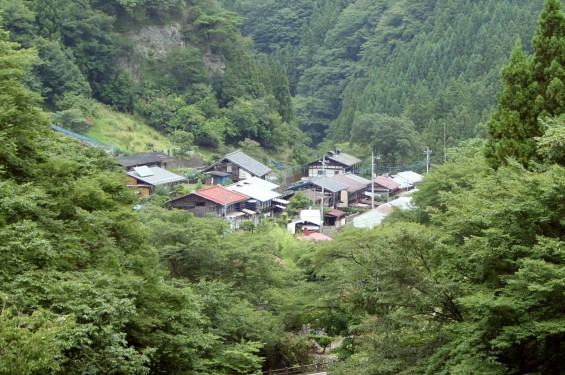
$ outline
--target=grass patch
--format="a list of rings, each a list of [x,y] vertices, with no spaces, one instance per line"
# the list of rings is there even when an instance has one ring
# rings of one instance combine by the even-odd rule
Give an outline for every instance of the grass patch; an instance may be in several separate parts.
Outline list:
[[[109,107],[97,103],[96,114],[93,118],[93,125],[85,135],[103,144],[112,145],[122,153],[126,154],[137,153],[152,151],[164,151],[172,149],[172,142],[168,137],[158,132],[134,116],[112,111]]]

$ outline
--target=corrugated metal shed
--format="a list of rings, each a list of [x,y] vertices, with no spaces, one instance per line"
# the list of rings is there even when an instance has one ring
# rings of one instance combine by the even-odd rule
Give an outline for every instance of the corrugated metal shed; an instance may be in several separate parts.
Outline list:
[[[182,176],[173,173],[159,167],[144,167],[141,171],[144,176],[142,176],[134,170],[126,173],[130,176],[138,180],[143,182],[154,186],[167,184],[174,183],[187,182],[186,178]]]

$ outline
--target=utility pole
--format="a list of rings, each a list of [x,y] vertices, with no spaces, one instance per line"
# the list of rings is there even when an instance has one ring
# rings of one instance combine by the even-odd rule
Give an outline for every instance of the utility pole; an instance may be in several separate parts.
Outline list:
[[[432,149],[431,151],[427,146],[426,149],[424,151],[424,155],[426,155],[426,175],[429,171],[429,158],[432,153]]]
[[[374,207],[374,181],[375,177],[374,168],[374,153],[372,150],[371,159],[371,208],[373,211]]]
[[[322,182],[321,198],[320,207],[321,222],[320,225],[320,233],[323,233],[324,215],[324,182]],[[325,153],[321,161],[322,167],[322,177],[325,177],[325,166],[326,162],[325,157]]]

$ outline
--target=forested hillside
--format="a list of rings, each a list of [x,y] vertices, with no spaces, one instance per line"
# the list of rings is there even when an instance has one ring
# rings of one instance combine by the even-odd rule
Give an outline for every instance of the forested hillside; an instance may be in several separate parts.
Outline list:
[[[318,142],[328,137],[334,142],[352,142],[371,146],[376,151],[382,153],[386,164],[401,164],[420,159],[423,147],[430,146],[437,161],[444,159],[443,149],[457,144],[461,140],[484,135],[483,126],[495,104],[500,69],[507,59],[517,37],[521,38],[527,50],[531,50],[530,42],[543,1],[440,1],[342,0],[300,1],[224,0],[224,4],[246,18],[242,26],[243,33],[252,37],[257,51],[270,55],[284,66],[288,75],[299,127]],[[403,156],[394,158],[387,146],[392,143]],[[399,138],[404,138],[405,142],[394,142]]]
[[[80,133],[88,132],[90,118],[95,117],[93,100],[105,103],[115,110],[134,114],[156,129],[188,147],[195,145],[215,150],[226,144],[235,146],[246,139],[258,142],[269,152],[279,152],[283,158],[293,159],[292,147],[299,152],[304,138],[294,125],[288,83],[280,64],[254,56],[249,40],[241,36],[237,28],[242,18],[223,9],[214,0],[172,1],[115,1],[1,0],[1,25],[10,32],[9,38],[27,48],[36,48],[40,59],[27,79],[29,87],[43,96],[45,108],[53,113],[51,120]]]
[[[240,375],[310,364],[312,339],[298,333],[308,328],[325,334],[317,340],[343,339],[330,375],[457,374],[565,374],[565,26],[563,1],[346,1],[224,1],[225,5],[248,16],[245,21],[211,1],[89,0],[0,0],[2,26],[0,35],[0,374],[153,374]],[[329,143],[349,141],[367,151],[376,146],[386,163],[399,165],[417,159],[420,145],[442,142],[445,128],[448,146],[483,132],[484,137],[464,141],[446,150],[446,163],[433,166],[413,197],[414,209],[392,212],[381,225],[372,229],[346,228],[324,244],[297,240],[287,232],[285,215],[234,231],[219,217],[197,218],[185,211],[162,208],[169,196],[157,194],[140,199],[127,188],[113,156],[65,138],[49,130],[53,119],[70,119],[66,126],[84,128],[94,100],[135,115],[170,136],[203,146],[235,145],[249,137],[277,155],[302,159],[308,141],[294,120],[318,142],[329,130]],[[256,39],[254,47],[274,57],[274,61],[252,52],[252,41],[240,35],[237,28]]]

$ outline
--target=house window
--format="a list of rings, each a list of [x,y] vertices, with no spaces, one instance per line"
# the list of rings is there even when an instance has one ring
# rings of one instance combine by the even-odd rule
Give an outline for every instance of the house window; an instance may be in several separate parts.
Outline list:
[[[318,176],[322,176],[323,174],[323,170],[319,170],[317,171],[318,175]]]
[[[335,173],[336,175],[339,174],[340,171],[339,170],[335,170]]]
[[[232,165],[227,165],[226,167],[226,171],[229,173],[233,172],[232,171]]]

